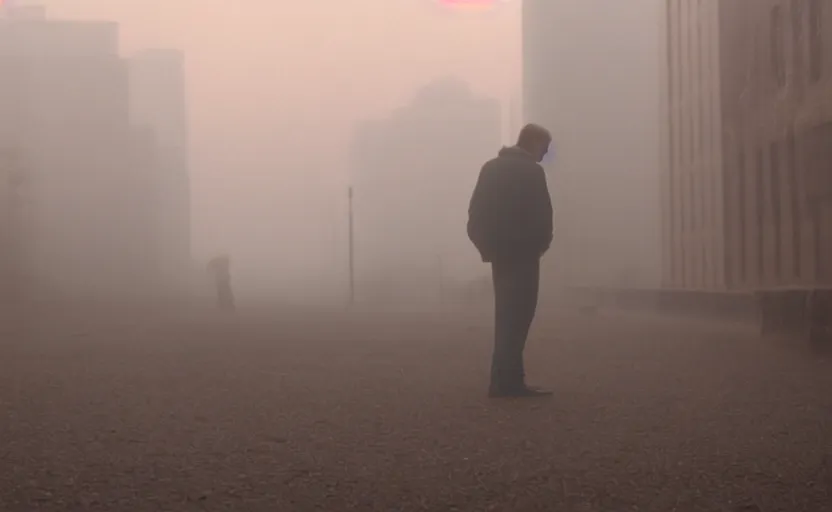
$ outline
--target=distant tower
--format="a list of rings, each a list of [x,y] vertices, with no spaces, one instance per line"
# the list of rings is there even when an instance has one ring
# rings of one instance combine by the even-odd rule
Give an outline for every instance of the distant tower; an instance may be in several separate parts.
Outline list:
[[[46,18],[46,7],[35,0],[0,0],[0,19],[4,18],[8,19],[23,20],[42,20]]]
[[[520,100],[517,94],[513,94],[509,96],[508,105],[508,111],[506,121],[504,124],[507,132],[505,136],[507,144],[512,144],[515,142],[515,138],[519,132],[523,123],[523,119]]]

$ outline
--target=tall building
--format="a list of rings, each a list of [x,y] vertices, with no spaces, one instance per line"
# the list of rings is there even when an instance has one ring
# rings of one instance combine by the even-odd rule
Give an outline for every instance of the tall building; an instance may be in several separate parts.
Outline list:
[[[0,56],[17,58],[60,57],[87,57],[95,55],[119,56],[119,26],[116,22],[100,21],[54,20],[48,18],[44,7],[36,5],[19,5],[13,3],[0,9],[0,13],[5,13],[5,18],[1,17],[2,29],[0,33]]]
[[[635,2],[610,0],[524,0],[523,9],[524,119],[550,128],[554,138],[555,160],[549,177],[555,215],[555,236],[550,257],[544,259],[544,278],[564,286],[657,288],[661,281],[660,164],[660,115],[659,56],[661,0]]]
[[[18,223],[25,236],[25,272],[29,277],[30,292],[38,296],[96,296],[131,293],[155,280],[148,262],[154,242],[142,211],[150,207],[139,185],[147,169],[139,168],[132,144],[127,63],[118,54],[118,26],[112,23],[63,21],[29,14],[0,21],[0,130],[0,148],[9,148],[21,156],[24,183],[19,192],[19,209],[24,213]]]
[[[156,171],[157,191],[155,198],[156,221],[159,227],[160,247],[163,252],[162,259],[169,263],[165,271],[171,278],[188,275],[191,253],[191,215],[188,128],[185,81],[184,56],[181,51],[170,49],[154,49],[137,53],[130,60],[131,119],[137,126],[150,128],[157,153],[155,167]]]
[[[499,152],[501,139],[500,104],[494,99],[476,97],[465,84],[451,79],[433,83],[419,91],[413,101],[386,119],[368,122],[359,128],[355,141],[352,180],[354,188],[356,260],[356,270],[362,296],[367,292],[390,299],[435,300],[444,283],[476,277],[482,272],[482,262],[465,235],[468,202],[482,164]]]
[[[19,238],[19,231],[20,216],[18,211],[18,172],[19,162],[16,154],[9,149],[0,149],[0,319],[2,319],[5,307],[10,303],[19,299],[19,280],[21,267],[20,256],[21,242]]]
[[[719,1],[672,1],[668,3],[666,22],[667,44],[664,62],[666,78],[663,96],[668,104],[665,112],[668,123],[664,143],[663,206],[664,210],[663,281],[666,287],[708,289],[724,287],[726,277],[725,168],[723,156],[726,106],[730,109],[733,90],[729,77],[724,76],[726,61],[724,37],[735,37],[725,31],[726,13],[721,13],[725,6]]]
[[[823,0],[732,0],[706,1],[668,0],[666,7],[666,121],[664,199],[664,281],[668,287],[688,289],[745,290],[828,284],[832,281],[832,174],[828,170],[832,157],[832,5]]]

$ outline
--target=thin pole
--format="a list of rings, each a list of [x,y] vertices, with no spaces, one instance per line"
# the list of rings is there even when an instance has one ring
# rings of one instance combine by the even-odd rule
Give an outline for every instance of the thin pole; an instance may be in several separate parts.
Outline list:
[[[353,189],[350,185],[348,189],[348,230],[349,256],[349,282],[350,304],[354,304],[355,299],[354,262],[354,224],[353,201]]]
[[[443,260],[441,254],[437,254],[436,259],[436,265],[437,279],[439,295],[439,301],[440,305],[444,305],[445,300],[444,277]]]

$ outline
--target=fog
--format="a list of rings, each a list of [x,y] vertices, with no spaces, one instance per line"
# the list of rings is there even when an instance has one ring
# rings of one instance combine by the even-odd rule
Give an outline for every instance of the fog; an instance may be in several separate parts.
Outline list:
[[[832,102],[832,9],[828,0],[58,0],[0,0],[0,511],[511,511],[830,510],[832,425],[832,293]]]
[[[548,127],[553,132],[557,154],[550,176],[556,213],[556,231],[562,252],[549,271],[567,285],[613,288],[656,288],[661,285],[660,143],[659,133],[662,91],[659,58],[663,36],[663,2],[656,0],[622,2],[597,0],[582,2],[527,1],[523,33],[529,48],[527,65],[524,72],[525,117]]]
[[[239,297],[276,296],[293,300],[347,300],[349,281],[349,187],[354,189],[355,276],[358,296],[430,302],[480,286],[489,273],[464,235],[467,204],[480,165],[514,139],[524,117],[548,126],[556,136],[557,159],[548,169],[555,202],[557,232],[564,235],[590,229],[596,242],[565,259],[560,274],[581,275],[570,263],[592,252],[595,263],[612,264],[610,275],[621,276],[637,261],[647,262],[647,273],[658,268],[658,242],[651,232],[626,239],[627,226],[658,226],[658,177],[651,165],[658,165],[658,115],[643,84],[657,84],[658,50],[647,56],[643,33],[658,34],[656,18],[601,16],[603,23],[627,23],[617,31],[619,53],[607,53],[613,45],[598,39],[613,28],[581,26],[592,22],[593,11],[618,2],[584,2],[572,19],[574,44],[540,57],[534,65],[571,75],[584,97],[567,88],[552,90],[553,107],[542,106],[540,97],[523,99],[522,2],[496,2],[496,8],[450,8],[434,0],[357,0],[330,2],[180,0],[163,3],[120,0],[52,0],[46,3],[49,18],[117,22],[121,57],[131,61],[131,121],[135,126],[134,147],[152,139],[183,140],[189,184],[190,262],[172,274],[187,268],[187,283],[203,283],[206,262],[218,254],[229,254]],[[158,49],[182,52],[187,123],[180,134],[169,134],[141,116],[140,93],[156,82],[135,77],[143,55]],[[599,175],[597,185],[578,185],[562,178],[570,173],[597,172],[600,166],[636,191],[628,192]],[[109,197],[110,207],[85,205],[89,216],[107,217],[136,196],[123,192]],[[60,229],[61,239],[75,239],[78,251],[96,252],[82,241],[83,221],[77,220]],[[82,285],[84,272],[101,272],[92,257],[79,255],[62,260],[87,260],[86,266],[58,272],[75,276],[70,287]],[[164,254],[187,228],[156,219],[168,231],[156,240]],[[142,251],[137,231],[123,227],[125,255]],[[638,62],[636,77],[615,89],[611,82],[625,76],[628,59]],[[609,253],[619,247],[642,247],[642,252],[626,249],[627,262],[617,267]],[[592,77],[607,61],[618,73]],[[610,143],[618,157],[597,158]],[[76,178],[73,186],[89,189],[99,185]],[[122,189],[139,190],[126,177]],[[615,143],[619,130],[627,131],[624,142]],[[614,98],[622,100],[597,104],[598,98]],[[63,216],[56,202],[53,220]],[[638,91],[635,103],[626,88]],[[581,121],[580,111],[592,113]],[[593,205],[584,209],[565,205]]]

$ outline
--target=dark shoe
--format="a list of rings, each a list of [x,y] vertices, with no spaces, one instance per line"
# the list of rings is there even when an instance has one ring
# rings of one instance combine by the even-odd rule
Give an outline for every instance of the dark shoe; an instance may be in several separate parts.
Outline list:
[[[554,394],[550,391],[532,387],[525,386],[520,388],[507,390],[501,390],[493,388],[489,389],[489,398],[539,398],[551,396]]]

